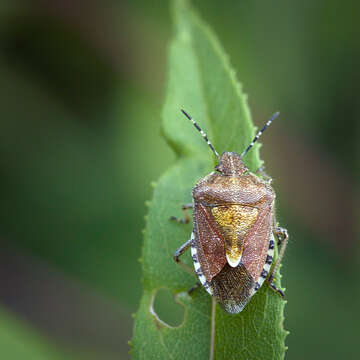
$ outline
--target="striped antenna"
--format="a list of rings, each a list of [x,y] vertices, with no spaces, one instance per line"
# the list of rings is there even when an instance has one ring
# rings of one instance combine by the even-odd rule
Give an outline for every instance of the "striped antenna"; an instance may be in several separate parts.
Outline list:
[[[182,109],[181,108],[181,112],[192,122],[195,127],[201,134],[204,139],[207,143],[210,148],[218,159],[219,159],[219,155],[211,143],[208,139],[207,135],[204,132],[195,121],[191,118],[189,114],[188,114]]]
[[[240,157],[244,157],[247,153],[253,146],[265,130],[267,129],[274,119],[275,119],[279,116],[280,112],[277,112],[272,115],[272,116],[266,123],[262,129],[258,132],[253,140],[250,144],[243,152]]]

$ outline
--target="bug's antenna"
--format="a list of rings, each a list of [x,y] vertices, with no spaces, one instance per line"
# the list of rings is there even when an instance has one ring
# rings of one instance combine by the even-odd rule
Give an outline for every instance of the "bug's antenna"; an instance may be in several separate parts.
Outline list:
[[[199,126],[191,117],[190,115],[186,113],[182,108],[181,111],[191,122],[192,122],[196,129],[200,132],[202,136],[209,146],[210,148],[218,159],[219,159],[219,155],[211,143],[208,139],[207,135],[204,132]]]
[[[262,129],[257,133],[255,137],[249,145],[243,152],[240,157],[244,157],[247,153],[253,146],[255,143],[266,129],[267,129],[274,119],[275,119],[279,116],[280,112],[277,112],[272,115],[272,116],[266,123]]]

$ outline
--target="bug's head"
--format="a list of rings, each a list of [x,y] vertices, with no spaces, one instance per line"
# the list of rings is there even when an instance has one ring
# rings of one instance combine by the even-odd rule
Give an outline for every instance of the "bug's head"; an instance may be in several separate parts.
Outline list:
[[[234,152],[223,152],[219,159],[219,164],[214,168],[221,173],[226,176],[240,176],[244,173],[248,171],[248,170],[243,161],[241,156],[238,153]]]

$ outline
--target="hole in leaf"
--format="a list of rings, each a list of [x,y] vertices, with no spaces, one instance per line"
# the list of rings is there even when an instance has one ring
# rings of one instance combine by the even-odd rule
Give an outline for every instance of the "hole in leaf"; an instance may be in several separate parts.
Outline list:
[[[174,296],[169,289],[161,288],[154,295],[152,305],[152,310],[158,318],[160,320],[166,325],[172,327],[176,327],[181,325],[184,320],[185,310],[184,306],[176,302]]]

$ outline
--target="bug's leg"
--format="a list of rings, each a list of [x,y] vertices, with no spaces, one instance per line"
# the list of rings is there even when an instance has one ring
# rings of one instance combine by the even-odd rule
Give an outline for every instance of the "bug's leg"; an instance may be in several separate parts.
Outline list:
[[[180,261],[180,256],[185,253],[186,249],[187,251],[191,245],[191,243],[192,239],[190,239],[186,242],[176,250],[173,256],[174,261],[183,267],[186,271],[192,273],[190,274],[194,274],[194,269],[189,267],[189,266]]]
[[[284,299],[285,297],[285,295],[283,291],[277,288],[275,284],[270,282],[269,281],[269,285],[271,289],[277,293],[280,297]]]
[[[271,184],[272,180],[272,178],[265,172],[265,168],[263,165],[261,166],[257,169],[256,173],[262,177],[268,184]]]
[[[195,285],[191,288],[188,290],[188,294],[191,295],[195,290],[201,286],[201,282],[199,281],[197,281]]]
[[[181,208],[184,213],[184,218],[179,218],[175,216],[171,216],[170,219],[170,220],[175,221],[182,224],[186,224],[190,222],[190,217],[187,211],[189,209],[193,209],[193,205],[192,203],[183,204]]]
[[[285,251],[286,247],[288,243],[289,236],[287,230],[283,228],[279,227],[276,227],[274,233],[276,236],[278,240],[278,244],[280,248],[279,251],[278,256],[270,274],[267,280],[269,283],[271,288],[275,291],[282,297],[284,298],[284,294],[281,290],[277,288],[273,282],[274,278],[274,275],[277,271],[279,267]]]
[[[174,254],[174,261],[185,268],[186,270],[192,274],[194,274],[194,269],[191,268],[185,264],[181,262],[179,258],[191,245],[191,243],[192,239],[190,239],[185,243],[178,249],[176,251]],[[197,281],[193,287],[188,290],[188,294],[191,295],[199,286],[200,288],[201,283],[200,281]]]

